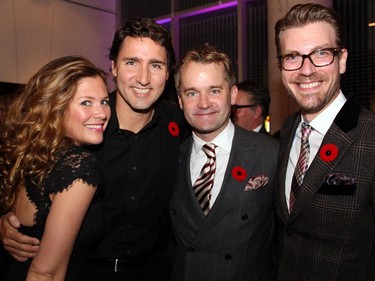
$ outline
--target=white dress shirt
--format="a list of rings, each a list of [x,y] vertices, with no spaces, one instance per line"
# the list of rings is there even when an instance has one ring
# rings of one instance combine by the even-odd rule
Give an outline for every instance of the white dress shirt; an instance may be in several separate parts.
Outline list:
[[[325,135],[332,124],[336,116],[346,102],[346,99],[340,89],[340,94],[336,97],[334,101],[317,116],[309,123],[313,129],[309,137],[310,150],[309,165],[310,166],[318,151]],[[296,131],[290,153],[289,158],[286,175],[285,186],[285,192],[287,204],[289,209],[289,203],[291,187],[292,179],[296,165],[299,156],[301,143],[301,125],[304,121],[301,115],[301,121]]]
[[[255,132],[259,132],[261,129],[263,125],[264,124],[261,124],[252,130]]]
[[[214,180],[214,184],[211,192],[210,207],[211,209],[221,189],[228,163],[231,150],[234,133],[234,125],[230,120],[225,129],[213,140],[209,143],[213,143],[217,146],[215,150],[216,158],[216,170]],[[207,157],[201,148],[206,142],[202,141],[193,131],[193,142],[191,156],[190,161],[191,181],[193,186],[199,176],[202,168],[207,161]]]

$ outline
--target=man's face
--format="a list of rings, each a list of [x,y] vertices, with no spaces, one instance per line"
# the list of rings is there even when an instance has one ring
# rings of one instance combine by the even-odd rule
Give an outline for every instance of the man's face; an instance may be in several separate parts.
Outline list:
[[[305,59],[301,68],[297,70],[291,71],[281,70],[282,78],[283,82],[289,93],[299,104],[305,117],[310,121],[320,113],[326,106],[330,104],[339,93],[340,85],[340,74],[344,73],[346,69],[347,50],[343,49],[340,56],[335,56],[333,63],[327,66],[321,67],[315,67],[308,58]],[[317,22],[302,26],[285,30],[281,36],[281,51],[282,55],[293,53],[308,54],[315,50],[340,47],[335,44],[336,35],[332,26],[325,22]]]
[[[231,118],[234,123],[246,130],[251,131],[260,125],[261,125],[262,121],[259,117],[258,111],[261,111],[260,106],[253,105],[255,107],[250,107],[238,108],[232,112]],[[242,90],[238,90],[238,93],[236,101],[236,105],[252,105],[254,104],[250,95]]]
[[[231,111],[231,106],[235,101],[237,93],[237,88],[233,86],[231,90],[229,84],[224,77],[224,67],[222,64],[210,63],[206,64],[194,62],[189,62],[181,68],[180,77],[179,102],[180,106],[184,113],[186,119],[192,127],[197,136],[206,141],[211,141],[225,128],[228,123]]]
[[[112,72],[116,79],[118,92],[124,101],[126,105],[134,111],[148,111],[161,95],[163,91],[168,78],[167,59],[166,49],[149,38],[128,37],[125,38],[116,62],[112,61]]]

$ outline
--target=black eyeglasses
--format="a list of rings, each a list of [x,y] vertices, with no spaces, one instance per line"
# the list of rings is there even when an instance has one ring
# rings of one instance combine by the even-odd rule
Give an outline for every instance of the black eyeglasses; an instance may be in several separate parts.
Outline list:
[[[243,105],[238,105],[234,104],[236,105],[232,105],[231,109],[233,110],[231,111],[235,111],[242,108],[250,108],[258,106],[256,105],[258,104]]]
[[[292,71],[300,69],[303,65],[305,59],[308,58],[312,64],[316,67],[322,67],[327,66],[333,63],[335,56],[339,54],[342,49],[340,48],[322,48],[324,49],[315,50],[308,54],[302,55],[298,53],[294,53],[278,56],[279,64],[284,70],[288,71]]]

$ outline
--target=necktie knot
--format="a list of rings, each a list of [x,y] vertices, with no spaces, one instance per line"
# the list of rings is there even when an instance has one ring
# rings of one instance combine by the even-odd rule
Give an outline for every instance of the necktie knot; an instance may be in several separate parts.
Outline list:
[[[308,141],[308,139],[313,129],[308,123],[304,122],[302,124],[302,138],[301,136],[302,141]]]
[[[215,148],[218,147],[214,144],[212,143],[208,143],[202,146],[203,153],[204,152],[207,156],[209,158],[215,158]]]

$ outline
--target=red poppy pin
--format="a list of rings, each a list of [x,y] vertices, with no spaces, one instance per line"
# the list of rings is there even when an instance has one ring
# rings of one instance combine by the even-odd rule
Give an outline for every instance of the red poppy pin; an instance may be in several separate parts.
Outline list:
[[[171,121],[170,123],[169,121],[168,128],[168,129],[171,135],[177,137],[179,134],[179,127],[177,123],[173,121]]]
[[[334,160],[335,160],[338,155],[338,148],[336,145],[332,144],[324,144],[320,150],[319,154],[322,160],[326,162],[330,162]]]
[[[233,168],[231,173],[232,173],[233,178],[237,180],[238,181],[244,181],[246,179],[247,175],[247,174],[244,168],[240,167],[241,166],[237,166]]]

